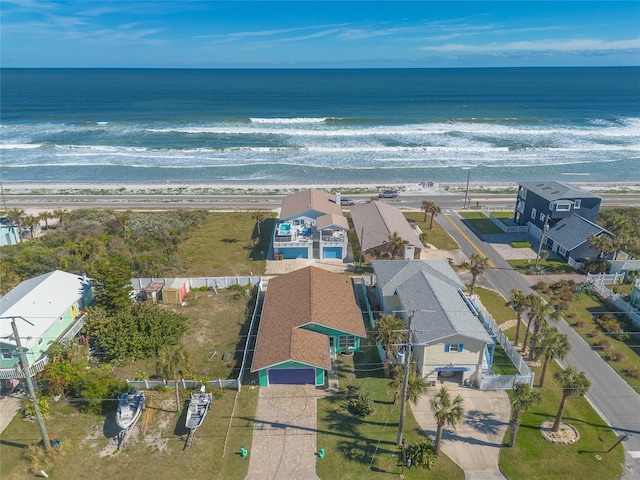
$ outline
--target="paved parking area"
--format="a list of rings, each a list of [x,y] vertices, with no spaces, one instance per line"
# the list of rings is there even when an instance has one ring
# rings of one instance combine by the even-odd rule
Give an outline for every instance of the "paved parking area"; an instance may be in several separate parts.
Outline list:
[[[316,480],[316,459],[317,399],[326,395],[325,392],[309,385],[271,385],[260,390],[255,419],[252,446],[249,455],[249,470],[246,480]]]
[[[431,399],[444,384],[453,397],[459,394],[463,398],[466,417],[456,430],[446,427],[443,433],[442,451],[464,470],[466,480],[482,480],[505,479],[498,469],[499,451],[509,422],[510,406],[507,393],[503,391],[483,391],[468,387],[460,387],[457,383],[445,381],[443,385],[438,380],[438,385],[429,389],[428,394],[421,397],[417,405],[411,405],[415,418],[422,429],[434,439],[436,434],[436,422],[430,406]]]

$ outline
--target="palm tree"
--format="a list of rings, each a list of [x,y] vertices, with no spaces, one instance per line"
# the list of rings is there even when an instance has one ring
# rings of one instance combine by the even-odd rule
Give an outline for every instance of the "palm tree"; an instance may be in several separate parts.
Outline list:
[[[36,216],[32,215],[27,215],[24,219],[23,221],[27,228],[29,228],[30,234],[30,238],[32,239],[34,238],[33,233],[35,228],[39,223],[39,221]]]
[[[407,335],[406,326],[403,320],[393,315],[382,315],[375,323],[373,331],[374,335],[383,347],[386,353],[385,358],[385,373],[388,373],[391,356],[396,354],[406,342]]]
[[[406,403],[410,403],[417,404],[420,396],[426,392],[428,388],[428,383],[426,378],[419,375],[416,363],[410,362],[406,368],[410,368],[407,387]],[[389,383],[394,392],[394,404],[396,403],[398,398],[402,396],[403,383],[404,377],[403,369],[398,369],[396,374]]]
[[[427,200],[423,200],[421,208],[424,212],[424,222],[426,222],[427,214],[431,214],[431,220],[430,224],[429,229],[432,229],[432,226],[434,217],[442,213],[441,207],[434,202]]]
[[[509,447],[514,447],[517,433],[521,420],[521,416],[532,406],[541,402],[542,398],[541,392],[532,388],[527,383],[518,383],[514,385],[513,398],[511,402],[512,408],[510,423],[511,430],[510,434]]]
[[[588,235],[588,240],[594,248],[600,250],[600,254],[603,258],[607,257],[609,253],[613,253],[616,249],[614,242],[612,237],[605,233],[602,233],[598,235],[592,233]]]
[[[470,295],[473,295],[476,282],[478,277],[482,275],[486,269],[488,265],[489,259],[478,254],[472,254],[470,263],[465,263],[462,265],[466,268],[468,268],[472,276],[472,281],[470,287]]]
[[[525,336],[523,340],[523,353],[526,348],[528,339],[531,332],[531,328],[536,318],[537,310],[542,303],[542,299],[538,296],[534,294],[528,294],[525,299],[528,310],[526,316],[527,314],[527,327],[525,332]]]
[[[127,211],[117,212],[114,217],[114,223],[117,228],[122,230],[122,236],[126,241],[127,235],[127,228],[131,222],[132,216],[132,212],[128,210]]]
[[[264,221],[267,217],[267,212],[263,210],[257,210],[259,211],[255,211],[252,215],[252,219],[256,221],[257,231],[259,237],[261,233],[260,228],[262,221]]]
[[[534,329],[532,333],[530,346],[529,347],[529,361],[534,358],[536,346],[539,340],[539,332],[548,325],[548,320],[558,321],[560,317],[560,312],[555,309],[552,304],[539,302],[534,309],[535,317]]]
[[[516,330],[515,337],[514,345],[517,349],[518,345],[520,332],[521,322],[522,315],[527,308],[527,302],[526,297],[522,291],[517,289],[512,289],[510,293],[511,293],[511,300],[506,303],[506,305],[512,308],[516,312],[517,318]]]
[[[165,345],[158,351],[157,368],[162,377],[173,379],[175,384],[176,411],[180,411],[180,401],[178,385],[180,377],[187,375],[190,369],[190,360],[187,352],[181,346],[171,346]]]
[[[539,386],[543,388],[547,367],[550,361],[557,358],[565,360],[571,349],[571,346],[567,335],[560,332],[559,328],[553,327],[548,327],[541,330],[540,343],[536,348],[536,355],[540,355],[544,356],[544,359],[541,373]]]
[[[18,223],[24,218],[26,214],[24,209],[12,208],[13,209],[9,209],[6,213],[6,216],[10,221]]]
[[[55,209],[53,212],[53,216],[54,218],[58,218],[59,222],[59,225],[63,225],[64,221],[68,220],[69,216],[70,216],[69,212],[65,209]]]
[[[442,387],[431,401],[431,408],[437,423],[437,429],[435,447],[435,455],[439,454],[443,430],[446,424],[455,428],[459,422],[463,419],[465,414],[462,397],[458,395],[452,400],[446,387]]]
[[[383,245],[389,250],[392,259],[395,259],[401,250],[408,242],[400,237],[397,232],[393,232],[388,239]]]
[[[571,396],[584,396],[588,391],[591,385],[591,382],[583,372],[579,372],[572,367],[568,367],[565,369],[554,373],[554,377],[561,385],[563,391],[560,405],[552,428],[552,432],[557,432],[561,423],[563,412],[567,399]]]
[[[47,231],[49,229],[48,220],[53,218],[53,214],[51,212],[47,211],[42,211],[44,212],[40,212],[38,216],[39,220],[44,220]]]

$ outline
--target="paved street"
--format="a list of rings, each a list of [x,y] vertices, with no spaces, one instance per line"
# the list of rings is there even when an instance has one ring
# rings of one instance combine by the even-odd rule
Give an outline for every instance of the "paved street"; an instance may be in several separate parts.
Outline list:
[[[568,335],[573,347],[566,361],[560,364],[564,367],[569,364],[586,373],[593,383],[587,398],[590,402],[617,434],[631,433],[628,440],[623,443],[626,452],[627,468],[623,480],[640,479],[640,397],[563,319],[558,325],[559,330]],[[533,292],[528,282],[508,265],[489,244],[477,238],[457,214],[443,216],[439,222],[458,242],[467,256],[479,252],[491,260],[492,266],[484,273],[484,279],[506,298],[509,298],[511,289],[519,289],[527,294]]]

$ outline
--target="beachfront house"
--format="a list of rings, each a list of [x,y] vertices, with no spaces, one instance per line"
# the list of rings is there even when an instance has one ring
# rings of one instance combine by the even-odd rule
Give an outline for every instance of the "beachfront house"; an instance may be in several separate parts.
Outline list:
[[[269,280],[263,309],[261,315],[251,370],[258,373],[260,386],[279,384],[309,384],[319,386],[325,385],[326,372],[331,369],[331,357],[337,353],[352,353],[359,350],[361,339],[367,336],[360,308],[356,302],[352,281],[349,277],[310,266]]]
[[[86,309],[93,301],[92,287],[83,276],[57,270],[22,282],[0,299],[0,379],[24,378],[24,374],[20,364],[10,318],[15,318],[22,344],[33,372],[41,371],[47,363],[46,350],[55,342],[71,338],[77,334],[84,323]]]
[[[588,240],[588,236],[592,233],[596,235],[614,235],[596,224],[601,202],[601,198],[587,191],[559,182],[551,181],[527,182],[519,184],[514,216],[514,222],[519,225],[527,225],[531,234],[540,239],[545,228],[544,247],[567,260],[577,262],[585,258],[594,259],[599,256],[599,252]]]
[[[283,199],[281,211],[274,230],[273,243],[273,258],[277,260],[292,259],[323,259],[344,260],[348,253],[348,238],[347,234],[349,227],[347,219],[343,216],[339,197],[317,189],[306,189],[287,196]]]
[[[368,262],[372,259],[379,258],[385,254],[389,254],[389,249],[387,245],[389,238],[394,232],[407,243],[409,255],[413,259],[419,259],[424,247],[420,240],[418,233],[409,223],[400,210],[396,207],[380,201],[373,201],[369,203],[352,207],[351,214],[355,232],[359,240],[364,261]]]
[[[418,373],[425,377],[430,385],[435,385],[438,379],[446,379],[466,384],[479,384],[483,372],[490,372],[495,342],[472,308],[463,291],[465,287],[446,260],[372,260],[375,277],[376,296],[382,311],[403,318],[407,326],[411,317],[413,356],[417,359]]]

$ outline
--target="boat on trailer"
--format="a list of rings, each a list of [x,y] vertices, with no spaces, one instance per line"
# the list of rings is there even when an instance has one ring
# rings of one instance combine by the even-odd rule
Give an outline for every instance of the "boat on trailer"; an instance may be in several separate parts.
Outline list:
[[[186,415],[186,428],[193,431],[201,426],[206,415],[211,406],[212,398],[212,393],[203,391],[205,390],[204,385],[199,393],[192,393],[191,396],[190,401]]]
[[[116,422],[120,428],[127,430],[136,423],[144,407],[145,401],[144,392],[137,392],[134,388],[128,393],[124,393],[120,395],[116,415]]]

